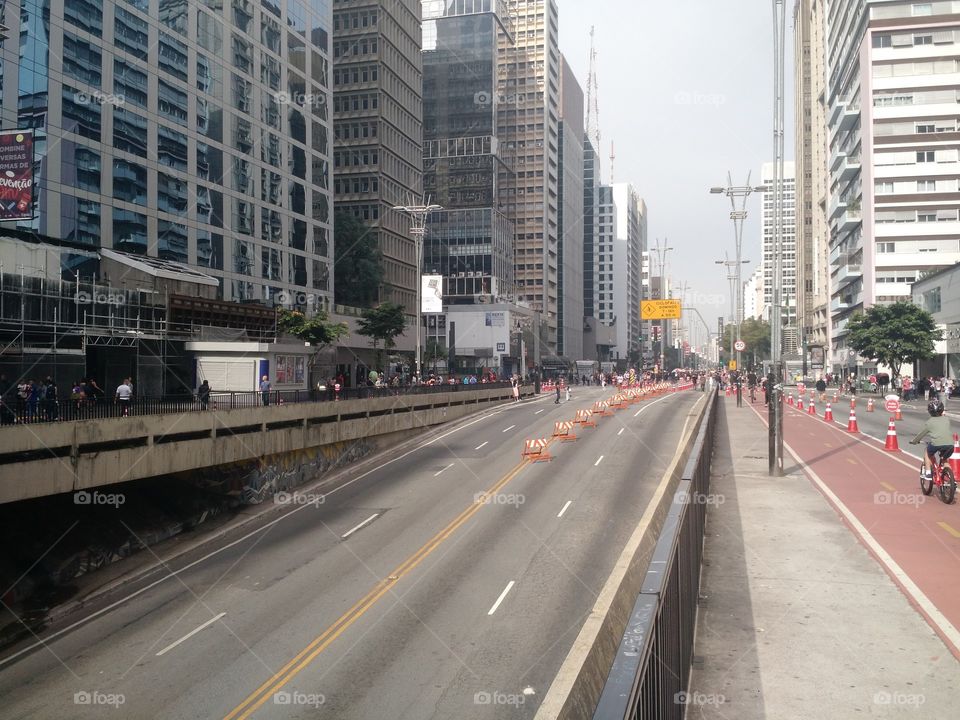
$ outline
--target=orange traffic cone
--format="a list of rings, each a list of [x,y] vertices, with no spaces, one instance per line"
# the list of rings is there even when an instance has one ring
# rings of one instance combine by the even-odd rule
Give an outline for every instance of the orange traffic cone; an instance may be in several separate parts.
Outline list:
[[[955,478],[960,477],[960,436],[956,433],[954,433],[954,449],[952,454],[948,461],[950,467],[953,473]]]
[[[895,419],[899,421],[903,419],[901,409],[899,405],[898,406],[895,415]]]
[[[854,433],[859,433],[859,430],[855,413],[855,409],[851,407],[847,428],[847,432]]]
[[[835,391],[833,395],[833,402],[835,403],[839,402],[839,393]]]
[[[795,405],[794,404],[794,397],[792,394],[788,396],[787,400],[787,404],[791,406]]]
[[[804,409],[804,401],[802,396],[798,398],[797,404],[797,408],[802,412]]]
[[[874,401],[871,399],[868,400],[867,408],[867,412],[874,412]]]
[[[854,397],[852,397],[850,401],[850,407],[851,409],[855,409],[856,405],[856,398]]]
[[[832,405],[828,402],[825,409],[824,418],[825,421],[832,422],[834,421],[832,410]]]
[[[815,402],[811,399],[808,406],[808,415],[816,416],[817,414],[815,406]]]
[[[884,450],[890,452],[899,452],[899,448],[896,431],[894,420],[892,416],[889,422],[886,440]]]

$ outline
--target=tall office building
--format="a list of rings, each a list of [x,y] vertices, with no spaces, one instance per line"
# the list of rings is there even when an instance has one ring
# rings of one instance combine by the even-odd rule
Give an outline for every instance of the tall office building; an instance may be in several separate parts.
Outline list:
[[[594,269],[595,289],[594,296],[595,316],[601,324],[611,326],[615,324],[619,326],[614,294],[614,249],[620,230],[618,226],[619,214],[614,195],[614,187],[610,185],[602,185],[597,188],[598,200],[596,215],[597,219],[597,233],[595,237]]]
[[[419,204],[422,192],[422,74],[420,0],[335,0],[333,16],[335,175],[334,185],[336,210],[349,212],[369,227],[381,251],[384,273],[380,299],[404,305],[411,314],[415,309],[418,276],[414,242],[410,235],[410,217],[391,209],[398,205]]]
[[[794,11],[795,93],[796,202],[798,321],[803,342],[808,346],[830,347],[829,301],[830,297],[829,249],[829,230],[826,219],[828,184],[827,158],[828,146],[826,108],[823,100],[826,88],[826,0],[796,0]]]
[[[560,58],[558,43],[558,12],[555,0],[505,0],[510,16],[515,19],[515,33],[512,39],[501,36],[502,63],[499,69],[498,91],[502,102],[498,116],[498,133],[515,157],[515,173],[504,172],[503,179],[506,192],[505,213],[516,222],[515,268],[518,299],[527,303],[542,315],[543,340],[550,354],[556,354],[559,331],[559,245],[558,226],[559,202],[559,126]]]
[[[616,210],[616,235],[613,243],[612,268],[607,274],[612,277],[613,302],[617,317],[617,343],[614,353],[615,357],[637,363],[640,344],[641,329],[640,316],[640,303],[642,299],[642,255],[646,247],[647,213],[645,204],[631,184],[617,183],[612,186],[614,203]]]
[[[597,245],[599,229],[599,190],[601,186],[600,163],[592,138],[585,136],[583,145],[584,151],[583,180],[584,187],[583,216],[583,270],[584,316],[588,318],[597,318],[597,290],[596,277]]]
[[[2,127],[34,129],[34,219],[0,225],[34,234],[47,241],[84,248],[105,248],[193,266],[219,280],[218,296],[230,300],[273,300],[285,294],[296,306],[327,303],[332,292],[331,202],[329,157],[330,3],[298,0],[212,2],[131,0],[127,2],[20,0],[18,13],[7,3],[3,22],[12,29],[2,46]]]
[[[558,355],[574,360],[583,358],[584,295],[583,268],[584,219],[584,93],[568,63],[564,57],[562,61],[559,128],[560,140],[559,166],[558,263]]]
[[[797,330],[797,254],[795,164],[787,160],[784,164],[783,244],[780,250],[782,274],[782,285],[781,296],[784,333],[784,352],[793,353],[797,351],[799,334]],[[761,242],[763,275],[763,305],[766,311],[766,320],[772,310],[775,238],[774,227],[774,202],[773,183],[775,171],[773,163],[765,163],[762,168],[761,178],[762,186],[762,238]]]
[[[832,359],[836,368],[852,364],[846,326],[853,313],[881,303],[910,298],[910,285],[925,274],[960,261],[958,130],[958,57],[960,46],[960,13],[953,2],[867,2],[839,0],[828,5],[827,39],[828,85],[826,97],[830,146],[830,228]]]
[[[425,238],[424,272],[443,274],[446,304],[468,304],[514,299],[514,224],[501,208],[501,179],[513,173],[496,120],[502,101],[497,95],[498,71],[501,65],[500,36],[511,37],[511,27],[501,8],[488,3],[478,7],[423,0],[424,25],[424,188],[431,201],[445,208],[430,215]]]

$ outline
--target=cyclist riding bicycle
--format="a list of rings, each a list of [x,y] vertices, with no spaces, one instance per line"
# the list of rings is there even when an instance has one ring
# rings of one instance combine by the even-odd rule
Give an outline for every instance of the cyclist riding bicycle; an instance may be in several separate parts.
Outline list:
[[[944,460],[953,454],[953,441],[950,420],[943,416],[944,406],[940,400],[932,400],[928,405],[928,412],[931,416],[927,421],[921,431],[911,440],[911,444],[917,444],[925,437],[930,436],[924,456],[924,479],[932,478],[931,465],[934,455],[939,452]]]

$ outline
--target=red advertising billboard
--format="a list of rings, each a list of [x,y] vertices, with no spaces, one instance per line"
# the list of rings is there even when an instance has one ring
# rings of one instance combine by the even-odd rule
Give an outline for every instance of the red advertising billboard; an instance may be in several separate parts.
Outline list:
[[[0,221],[31,219],[33,215],[33,130],[14,130],[12,131],[0,131]]]

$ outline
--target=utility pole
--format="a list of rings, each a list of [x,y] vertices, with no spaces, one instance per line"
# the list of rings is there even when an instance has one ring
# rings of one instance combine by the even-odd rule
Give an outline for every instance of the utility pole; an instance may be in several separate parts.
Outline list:
[[[422,251],[427,217],[430,213],[444,209],[440,205],[430,204],[429,200],[422,205],[396,206],[392,210],[407,214],[411,219],[411,227],[410,232],[415,244],[416,266],[416,334],[415,363],[413,373],[415,380],[419,380],[422,375],[421,362],[421,331],[422,301],[421,297],[422,287]]]
[[[665,276],[666,256],[668,252],[674,249],[668,246],[666,237],[662,241],[658,238],[653,249],[659,261],[658,270],[659,281],[658,294],[658,299],[665,299]],[[659,331],[660,355],[658,359],[659,369],[663,372],[665,355],[664,351],[665,339],[665,335],[663,321],[651,321],[658,323]],[[651,271],[651,277],[654,275]]]
[[[769,423],[769,475],[776,477],[783,476],[783,415],[782,396],[784,375],[782,367],[782,261],[784,209],[784,162],[785,110],[784,87],[786,28],[784,0],[774,0],[774,127],[773,131],[775,172],[774,187],[774,234],[771,321],[771,372],[768,378],[770,405],[768,409]]]

